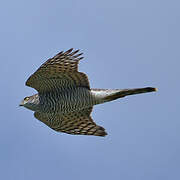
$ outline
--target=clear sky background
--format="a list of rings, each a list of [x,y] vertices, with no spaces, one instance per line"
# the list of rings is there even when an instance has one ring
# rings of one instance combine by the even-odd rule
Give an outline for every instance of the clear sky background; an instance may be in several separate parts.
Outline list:
[[[180,101],[179,97],[180,87],[179,81],[180,77],[180,1],[154,0],[149,1],[139,0],[93,0],[89,1],[79,0],[54,0],[50,1],[44,0],[36,0],[26,1],[20,0],[12,1],[0,1],[0,60],[1,64],[0,79],[0,110],[1,114],[0,137],[0,179],[15,180],[49,179],[58,180],[92,180],[100,179],[107,180],[111,179],[134,180],[180,180]],[[96,123],[106,128],[108,134],[105,138],[88,136],[74,136],[55,132],[34,118],[33,112],[17,106],[25,96],[37,93],[34,89],[25,86],[25,81],[44,61],[62,50],[72,48],[81,49],[85,58],[81,61],[79,70],[84,72],[89,76],[91,87],[96,88],[130,88],[152,86],[160,90],[156,93],[152,93],[126,97],[109,103],[95,106],[92,115]]]

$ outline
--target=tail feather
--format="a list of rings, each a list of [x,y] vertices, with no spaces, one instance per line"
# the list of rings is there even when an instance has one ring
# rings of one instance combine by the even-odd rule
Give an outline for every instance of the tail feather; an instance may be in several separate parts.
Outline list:
[[[95,97],[96,103],[96,104],[100,104],[106,102],[118,99],[119,98],[125,97],[125,96],[138,94],[142,93],[146,93],[150,92],[157,91],[157,89],[153,87],[146,87],[144,88],[128,89],[91,89],[91,92],[94,97]]]
[[[116,89],[116,92],[109,95],[110,96],[105,97],[105,101],[110,101],[120,98],[130,95],[140,94],[141,93],[145,93],[157,91],[157,89],[152,87],[147,87],[145,88],[128,89],[124,89],[118,91],[118,93]]]

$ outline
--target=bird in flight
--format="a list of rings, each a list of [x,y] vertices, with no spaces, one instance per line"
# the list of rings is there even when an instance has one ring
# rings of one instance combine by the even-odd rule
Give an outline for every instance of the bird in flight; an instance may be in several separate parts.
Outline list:
[[[83,53],[79,53],[79,50],[74,51],[73,48],[65,52],[61,52],[49,59],[43,64],[39,68],[35,73],[30,76],[26,82],[26,85],[35,89],[39,92],[34,95],[26,97],[24,99],[20,104],[20,106],[23,106],[33,111],[36,118],[54,130],[60,132],[77,135],[86,135],[103,136],[108,135],[103,127],[97,125],[93,120],[90,115],[92,111],[94,105],[112,101],[116,99],[131,95],[156,91],[156,88],[150,87],[131,89],[91,89],[89,84],[88,77],[83,73],[78,71],[78,64],[81,59],[83,59],[82,54]]]

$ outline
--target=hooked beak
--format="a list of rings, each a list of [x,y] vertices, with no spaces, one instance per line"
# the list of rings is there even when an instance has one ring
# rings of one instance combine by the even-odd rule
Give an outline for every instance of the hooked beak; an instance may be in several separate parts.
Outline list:
[[[19,105],[19,106],[23,106],[24,105],[23,100]]]

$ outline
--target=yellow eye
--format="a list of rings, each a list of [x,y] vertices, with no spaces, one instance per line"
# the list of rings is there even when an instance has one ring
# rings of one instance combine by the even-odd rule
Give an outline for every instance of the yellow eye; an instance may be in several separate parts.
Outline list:
[[[29,97],[25,97],[24,100],[24,101],[28,101],[29,99]]]

